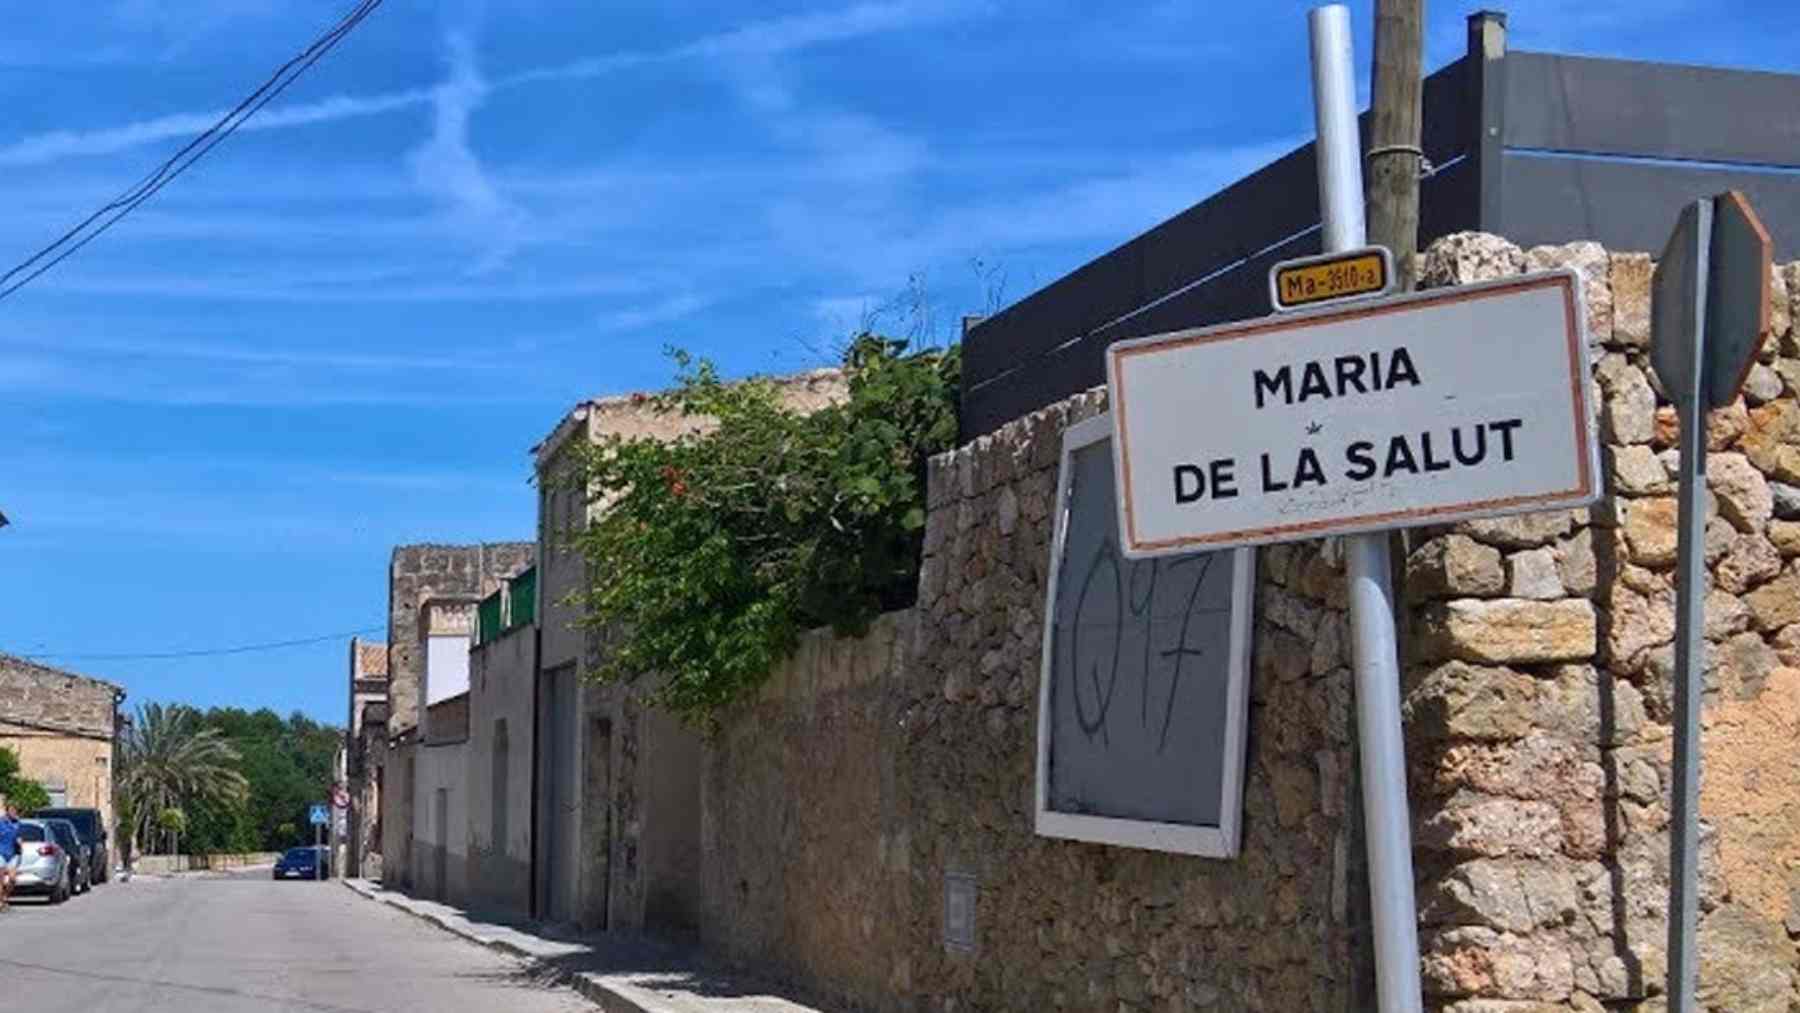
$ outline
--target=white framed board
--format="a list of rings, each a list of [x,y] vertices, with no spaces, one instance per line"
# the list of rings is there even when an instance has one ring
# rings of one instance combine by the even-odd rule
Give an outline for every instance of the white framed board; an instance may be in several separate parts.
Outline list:
[[[1064,435],[1056,499],[1042,651],[1036,789],[1036,832],[1043,836],[1219,858],[1234,857],[1239,851],[1245,758],[1255,554],[1253,549],[1230,549],[1132,561],[1120,549],[1111,447],[1112,422],[1104,415],[1071,426]]]
[[[1287,541],[1593,504],[1603,491],[1589,390],[1589,354],[1578,274],[1561,270],[1310,310],[1115,343],[1107,349],[1121,538],[1128,557]]]

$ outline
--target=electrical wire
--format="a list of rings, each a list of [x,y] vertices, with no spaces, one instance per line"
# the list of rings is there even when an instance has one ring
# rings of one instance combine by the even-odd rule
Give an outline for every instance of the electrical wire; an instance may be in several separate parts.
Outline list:
[[[178,177],[286,89],[381,5],[384,0],[361,0],[355,8],[319,38],[276,70],[265,82],[226,114],[128,189],[25,260],[0,275],[0,300],[3,300],[91,242]],[[37,265],[22,277],[17,276]]]
[[[173,651],[126,653],[39,652],[17,656],[29,660],[42,660],[46,659],[99,661],[160,660],[219,656],[252,653],[321,643],[358,635],[386,631],[387,625],[381,624],[343,632],[304,638],[219,648]]]

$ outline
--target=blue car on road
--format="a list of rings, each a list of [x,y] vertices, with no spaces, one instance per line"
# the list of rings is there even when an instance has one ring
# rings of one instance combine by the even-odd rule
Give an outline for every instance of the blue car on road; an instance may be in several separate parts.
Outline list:
[[[278,880],[291,877],[305,879],[325,879],[330,877],[330,864],[324,848],[316,846],[303,846],[289,849],[278,858],[274,866],[272,878]]]

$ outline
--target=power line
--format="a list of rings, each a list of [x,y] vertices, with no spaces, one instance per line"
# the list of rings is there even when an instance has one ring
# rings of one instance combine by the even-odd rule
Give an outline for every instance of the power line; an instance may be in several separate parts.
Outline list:
[[[262,85],[138,182],[31,256],[0,276],[0,300],[4,299],[91,242],[170,183],[282,92],[334,47],[384,1],[380,0],[360,0],[356,8],[301,52],[277,69]]]
[[[381,624],[343,632],[291,640],[268,642],[220,648],[138,653],[84,653],[42,652],[19,656],[28,660],[54,659],[59,660],[121,661],[126,660],[162,660],[244,654],[315,644],[365,634],[386,631],[386,624]]]

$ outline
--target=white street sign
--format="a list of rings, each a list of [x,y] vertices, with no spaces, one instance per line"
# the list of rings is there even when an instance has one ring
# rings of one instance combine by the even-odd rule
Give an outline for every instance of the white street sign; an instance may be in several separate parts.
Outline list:
[[[1110,346],[1108,357],[1122,551],[1132,557],[1274,542],[1591,504],[1601,494],[1597,445],[1588,395],[1588,355],[1578,276],[1558,271],[1128,341]]]

